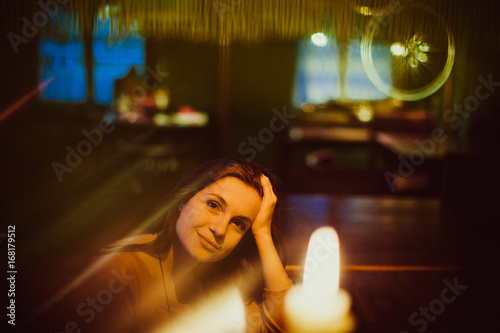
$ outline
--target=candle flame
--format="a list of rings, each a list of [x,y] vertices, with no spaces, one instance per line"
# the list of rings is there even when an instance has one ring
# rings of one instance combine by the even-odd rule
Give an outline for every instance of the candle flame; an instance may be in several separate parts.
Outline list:
[[[315,297],[319,295],[328,295],[337,294],[339,287],[339,274],[340,264],[339,241],[336,231],[331,227],[321,227],[314,232],[310,239],[309,245],[304,268],[304,272],[303,283],[306,294]]]

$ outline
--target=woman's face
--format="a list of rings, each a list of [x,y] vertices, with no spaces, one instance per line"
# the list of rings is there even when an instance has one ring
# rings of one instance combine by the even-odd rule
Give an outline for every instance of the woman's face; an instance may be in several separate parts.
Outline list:
[[[182,208],[176,224],[176,233],[181,243],[190,255],[199,262],[211,262],[220,260],[227,256],[237,245],[245,233],[250,228],[260,209],[261,199],[257,191],[236,178],[232,177],[227,177],[216,181],[199,192],[188,201]]]

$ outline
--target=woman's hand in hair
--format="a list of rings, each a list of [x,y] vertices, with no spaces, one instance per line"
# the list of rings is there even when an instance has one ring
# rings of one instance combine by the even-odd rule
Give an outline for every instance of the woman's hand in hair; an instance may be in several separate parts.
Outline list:
[[[261,206],[258,214],[252,225],[252,230],[261,259],[264,279],[265,288],[270,291],[282,291],[291,287],[292,283],[286,273],[273,241],[271,233],[271,225],[277,199],[273,189],[272,185],[267,176],[262,176],[261,181],[263,188],[263,196]]]
[[[271,224],[274,211],[277,200],[277,198],[273,190],[272,185],[268,177],[262,174],[261,178],[261,182],[263,189],[263,196],[260,210],[257,216],[252,225],[252,231],[254,235],[259,234],[271,234]]]

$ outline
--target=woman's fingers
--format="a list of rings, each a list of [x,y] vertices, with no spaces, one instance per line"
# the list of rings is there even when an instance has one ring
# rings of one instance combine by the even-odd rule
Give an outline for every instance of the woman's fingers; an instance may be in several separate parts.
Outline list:
[[[270,181],[266,175],[262,175],[261,179],[261,183],[263,188],[263,195],[261,207],[256,219],[252,225],[252,229],[254,233],[264,231],[268,233],[272,222],[272,219],[277,198],[273,190],[272,185]]]
[[[261,178],[261,182],[263,189],[263,203],[264,205],[264,201],[269,202],[276,202],[276,196],[273,190],[272,185],[269,179],[266,175],[262,175]]]

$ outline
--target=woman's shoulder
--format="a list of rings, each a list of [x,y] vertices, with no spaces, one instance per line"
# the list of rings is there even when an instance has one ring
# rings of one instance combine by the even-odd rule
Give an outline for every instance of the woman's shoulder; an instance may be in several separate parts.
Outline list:
[[[147,261],[146,262],[140,252],[128,251],[120,251],[121,250],[108,250],[100,253],[93,257],[81,276],[81,280],[82,286],[80,288],[84,292],[95,290],[99,290],[107,286],[122,289],[120,286],[127,287],[133,294],[137,294],[140,290],[141,286],[148,285],[152,278]],[[151,237],[146,235],[137,237],[133,237],[115,242],[116,245],[125,244],[137,244],[137,242],[147,242]]]
[[[108,245],[107,248],[117,248],[124,247],[130,245],[136,245],[145,244],[150,242],[156,239],[156,234],[139,234],[141,235],[137,235],[121,239],[115,242]]]
[[[141,252],[135,251],[129,251],[125,248],[130,245],[138,245],[147,243],[155,239],[155,234],[144,234],[121,239],[107,246],[99,251],[99,255],[95,256],[91,261],[92,272],[93,271],[97,273],[107,272],[122,271],[145,272],[145,268],[144,257]]]

